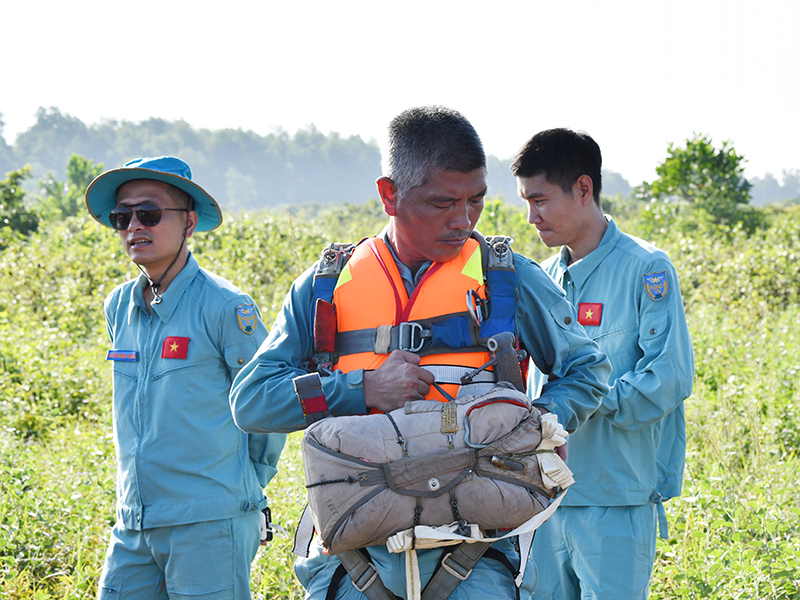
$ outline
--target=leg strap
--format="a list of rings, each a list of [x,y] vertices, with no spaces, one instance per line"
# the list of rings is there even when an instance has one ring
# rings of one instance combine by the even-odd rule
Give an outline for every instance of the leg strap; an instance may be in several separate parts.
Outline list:
[[[494,548],[489,548],[484,555],[484,558],[492,559],[498,561],[511,573],[512,578],[516,579],[518,574],[518,570],[514,568],[511,562],[504,553]],[[516,600],[520,600],[520,596],[519,587],[515,585],[516,596]],[[522,560],[521,555],[519,560]]]
[[[369,600],[396,600],[396,597],[385,588],[367,552],[363,551],[351,550],[336,554],[350,576],[352,584],[358,591],[366,595]],[[335,597],[335,591],[341,578],[337,579],[335,573],[328,594],[329,598],[333,587]]]
[[[335,600],[336,594],[339,588],[341,581],[347,572],[343,565],[341,563],[336,569],[329,584],[327,591],[325,600]]]
[[[440,566],[433,575],[422,593],[422,600],[446,600],[462,580],[466,580],[471,573],[473,568],[490,547],[491,543],[478,542],[472,543],[462,542],[451,552],[445,553],[441,561]]]
[[[491,548],[491,543],[470,543],[462,542],[451,552],[445,553],[438,568],[422,592],[422,600],[447,600],[460,582],[468,578],[477,562],[484,556],[498,561],[508,569],[513,579],[517,572],[503,553]],[[334,600],[338,588],[345,571],[349,574],[353,585],[358,591],[365,594],[369,600],[396,600],[396,596],[385,588],[373,564],[368,558],[368,554],[363,549],[343,552],[337,555],[342,564],[334,574],[326,596],[326,600]],[[519,599],[519,589],[515,586],[516,594]]]

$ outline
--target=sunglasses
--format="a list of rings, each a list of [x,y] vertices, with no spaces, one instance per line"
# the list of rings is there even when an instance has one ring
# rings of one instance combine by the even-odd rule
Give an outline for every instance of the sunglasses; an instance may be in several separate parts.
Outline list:
[[[127,229],[131,221],[132,215],[135,211],[138,220],[143,226],[150,227],[156,226],[160,221],[162,217],[162,211],[174,211],[189,212],[189,209],[177,208],[161,208],[154,204],[150,203],[144,203],[136,206],[132,209],[127,207],[118,207],[112,210],[109,215],[109,220],[114,229],[119,230],[123,230]]]

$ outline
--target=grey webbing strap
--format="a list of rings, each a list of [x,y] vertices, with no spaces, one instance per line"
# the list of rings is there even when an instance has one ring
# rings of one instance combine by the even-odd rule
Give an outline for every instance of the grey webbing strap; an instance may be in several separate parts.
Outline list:
[[[442,384],[462,385],[462,377],[466,374],[476,370],[471,368],[452,365],[445,365],[427,364],[422,367],[434,375],[436,382]],[[485,370],[472,375],[470,379],[470,383],[495,383],[495,375],[493,371]]]
[[[314,526],[312,514],[308,504],[306,504],[298,523],[294,539],[293,553],[298,556],[305,558],[309,558],[309,551],[312,540],[314,536]]]
[[[446,600],[452,593],[461,581],[466,580],[472,572],[474,566],[491,546],[490,542],[478,542],[472,543],[462,542],[451,552],[444,555],[440,567],[431,578],[420,596],[422,600]]]
[[[496,375],[498,381],[506,381],[510,383],[519,391],[524,391],[524,389],[518,360],[515,348],[515,336],[510,332],[501,332],[488,339],[488,345],[492,358],[496,360],[494,367]]]
[[[337,332],[335,345],[337,355],[342,356],[367,352],[373,352],[377,354],[388,354],[397,349],[412,352],[420,352],[426,340],[431,338],[431,330],[415,322],[404,322],[399,325],[386,327],[371,328],[342,332]]]
[[[347,550],[336,555],[349,574],[353,586],[360,592],[366,595],[369,600],[396,600],[396,597],[386,589],[377,572],[372,562],[367,561],[358,550]]]

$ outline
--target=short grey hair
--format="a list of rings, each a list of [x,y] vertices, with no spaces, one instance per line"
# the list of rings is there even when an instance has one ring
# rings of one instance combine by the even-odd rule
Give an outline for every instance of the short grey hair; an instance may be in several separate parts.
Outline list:
[[[466,118],[457,111],[441,106],[429,106],[409,109],[401,113],[390,122],[388,130],[388,147],[382,162],[383,175],[392,180],[395,186],[398,201],[410,190],[426,183],[434,170],[453,171],[463,173],[469,173],[477,169],[486,170],[486,156],[480,139],[476,131]]]

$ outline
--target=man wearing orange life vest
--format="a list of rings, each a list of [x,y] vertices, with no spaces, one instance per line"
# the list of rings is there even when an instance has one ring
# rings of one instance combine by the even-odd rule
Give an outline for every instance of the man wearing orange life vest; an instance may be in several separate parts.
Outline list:
[[[338,332],[354,333],[371,328],[380,331],[373,351],[355,351],[340,357],[329,374],[316,378],[315,393],[306,394],[299,383],[310,377],[305,367],[315,354],[314,315],[321,305],[315,301],[315,264],[294,282],[267,340],[237,378],[230,394],[235,422],[247,432],[288,432],[303,429],[310,423],[327,415],[359,415],[374,410],[386,412],[403,406],[406,401],[438,397],[433,383],[446,383],[448,369],[484,364],[486,356],[478,349],[421,357],[413,351],[417,340],[399,346],[389,338],[388,330],[402,330],[401,324],[464,311],[465,291],[481,299],[486,296],[479,245],[471,236],[482,211],[486,187],[486,159],[479,137],[469,122],[457,112],[443,107],[423,107],[403,112],[390,123],[388,152],[384,158],[384,175],[376,182],[389,222],[381,234],[358,245],[338,277],[333,301]],[[607,391],[608,361],[577,323],[576,314],[562,292],[534,262],[513,253],[516,280],[508,326],[540,370],[551,374],[551,380],[535,404],[556,414],[566,430],[575,430],[589,418]],[[516,598],[513,576],[502,563],[484,556],[449,597],[459,599]],[[325,598],[340,559],[324,554],[317,545],[309,558],[296,561],[295,571],[309,598]],[[400,598],[405,597],[404,558],[379,545],[367,549],[385,587]],[[443,549],[418,551],[421,584],[425,585],[438,565]],[[345,575],[338,586],[335,598],[365,599]],[[536,569],[528,566],[519,597],[529,598],[535,585]],[[494,545],[517,568],[521,559],[507,539]],[[387,333],[385,351],[378,352],[382,327]]]

